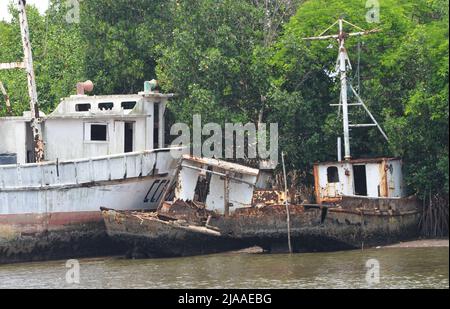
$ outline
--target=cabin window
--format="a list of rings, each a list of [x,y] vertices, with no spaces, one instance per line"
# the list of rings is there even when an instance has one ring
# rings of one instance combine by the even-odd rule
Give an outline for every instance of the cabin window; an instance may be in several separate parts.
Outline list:
[[[136,101],[126,101],[128,102],[123,102],[121,103],[121,107],[125,110],[130,110],[134,108],[136,104]]]
[[[85,141],[92,141],[96,142],[101,141],[107,141],[108,139],[108,125],[105,123],[86,123],[85,126]]]
[[[338,169],[336,166],[331,166],[327,168],[327,177],[328,183],[337,183],[339,182],[339,178]]]
[[[91,104],[87,103],[83,103],[81,104],[76,104],[75,107],[76,112],[86,112],[90,110],[91,108]]]
[[[91,126],[91,141],[106,141],[107,139],[107,125],[99,124],[94,124],[92,125]]]
[[[114,106],[114,103],[110,102],[105,102],[107,103],[100,103],[98,104],[98,108],[101,110],[112,110]]]

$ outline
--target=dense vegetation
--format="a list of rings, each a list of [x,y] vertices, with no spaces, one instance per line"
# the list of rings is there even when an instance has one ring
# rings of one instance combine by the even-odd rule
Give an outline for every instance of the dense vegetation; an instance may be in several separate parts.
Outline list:
[[[193,113],[200,113],[204,122],[278,122],[280,130],[280,147],[286,154],[290,171],[296,171],[300,184],[311,184],[311,166],[314,161],[334,159],[336,138],[342,131],[336,108],[328,105],[338,102],[338,88],[332,75],[336,59],[336,46],[326,42],[304,42],[301,37],[316,35],[341,16],[365,29],[380,28],[380,33],[348,40],[348,48],[354,69],[351,82],[360,92],[390,138],[387,144],[376,129],[358,129],[352,131],[352,154],[356,157],[379,155],[401,156],[404,160],[407,184],[410,191],[417,194],[429,205],[434,205],[444,219],[433,233],[448,232],[448,196],[449,188],[448,155],[448,54],[449,0],[380,0],[380,23],[367,23],[366,16],[368,9],[365,0],[340,1],[336,0],[153,0],[109,0],[81,1],[80,23],[67,23],[64,0],[52,0],[46,15],[41,17],[33,6],[28,10],[41,110],[48,112],[54,108],[60,98],[73,93],[75,82],[90,78],[96,85],[95,93],[132,93],[142,89],[143,81],[158,77],[163,91],[178,93],[178,97],[172,101],[170,108],[172,119],[191,123]],[[0,22],[0,63],[21,60],[20,31],[15,13],[12,23]],[[14,113],[21,114],[28,106],[25,75],[20,71],[0,71],[0,76],[11,97]],[[352,118],[363,122],[364,113],[354,109]],[[0,115],[6,114],[2,107]]]

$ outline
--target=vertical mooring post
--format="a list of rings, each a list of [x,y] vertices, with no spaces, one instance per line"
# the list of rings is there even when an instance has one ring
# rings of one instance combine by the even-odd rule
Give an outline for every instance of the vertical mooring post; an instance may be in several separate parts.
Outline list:
[[[287,196],[288,197],[287,183],[287,179],[286,172],[284,156],[284,152],[282,150],[282,155],[281,153],[282,159],[283,173],[284,177],[285,197],[286,217],[287,226],[288,242],[289,253],[291,253],[293,252],[291,243],[291,239],[290,220],[290,214],[288,202]]]
[[[44,145],[42,135],[41,119],[40,119],[38,102],[35,75],[33,65],[32,50],[30,41],[28,24],[25,6],[26,4],[26,0],[18,0],[19,19],[20,25],[22,42],[23,46],[25,67],[27,75],[28,87],[28,91],[30,100],[31,122],[31,126],[33,134],[34,145],[35,161],[41,163],[44,159]]]
[[[230,212],[229,209],[229,174],[230,173],[226,172],[224,178],[224,216],[227,217],[228,217]]]

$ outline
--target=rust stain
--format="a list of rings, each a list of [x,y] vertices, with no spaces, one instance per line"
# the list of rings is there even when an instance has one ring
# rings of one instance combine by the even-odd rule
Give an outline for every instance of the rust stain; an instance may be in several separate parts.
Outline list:
[[[255,190],[254,195],[253,193],[252,205],[260,206],[261,205],[266,205],[283,204],[286,200],[286,195],[284,191],[276,190]]]
[[[322,199],[320,193],[319,176],[319,172],[318,165],[315,164],[313,168],[314,183],[315,189],[316,203],[320,204],[322,203]]]

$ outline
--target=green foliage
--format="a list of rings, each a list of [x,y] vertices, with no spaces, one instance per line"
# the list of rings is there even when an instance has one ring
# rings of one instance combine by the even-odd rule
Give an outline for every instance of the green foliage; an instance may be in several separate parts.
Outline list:
[[[164,48],[162,56],[158,61],[158,77],[164,90],[176,92],[179,97],[172,110],[181,116],[182,121],[192,117],[192,111],[199,113],[209,121],[246,121],[252,119],[255,112],[250,106],[259,101],[258,92],[255,88],[255,80],[251,80],[251,74],[253,50],[262,40],[262,26],[256,22],[259,18],[260,11],[248,2],[227,0],[216,1],[208,0],[197,0],[186,2],[181,2],[175,12],[175,27],[173,31],[173,42]]]
[[[318,34],[340,16],[365,29],[380,28],[382,32],[359,39],[348,39],[347,44],[352,64],[355,69],[359,52],[356,46],[360,45],[361,92],[368,106],[391,138],[387,144],[376,129],[362,129],[352,130],[352,156],[398,155],[404,157],[407,182],[413,192],[425,192],[431,188],[436,192],[448,192],[448,1],[414,1],[388,0],[380,2],[380,24],[367,24],[365,1],[314,0],[304,3],[286,27],[283,35],[276,45],[277,54],[271,59],[277,73],[276,83],[289,94],[301,92],[303,111],[292,121],[305,122],[318,134],[305,138],[306,128],[293,128],[289,130],[293,136],[298,136],[297,145],[292,151],[298,152],[308,145],[319,161],[333,156],[335,134],[342,132],[341,123],[336,117],[336,108],[327,107],[329,103],[338,103],[339,93],[334,78],[324,72],[333,72],[337,54],[336,45],[329,42],[305,42],[301,38]],[[303,154],[293,161],[295,167],[308,168],[308,154]],[[363,112],[354,112],[356,108],[351,107],[353,120],[362,123],[367,119]],[[354,78],[350,81],[355,87],[358,81]]]
[[[33,6],[27,7],[41,109],[49,113],[61,98],[73,93],[76,81],[92,79],[97,94],[134,93],[142,89],[143,81],[157,77],[163,91],[178,94],[170,106],[172,120],[191,123],[193,114],[201,114],[203,122],[278,122],[280,134],[279,147],[286,152],[288,166],[307,175],[305,182],[311,182],[311,166],[312,162],[335,159],[336,138],[343,131],[336,107],[330,107],[329,103],[338,103],[339,91],[335,77],[331,73],[335,71],[337,47],[335,42],[305,42],[302,38],[319,34],[340,16],[365,29],[379,28],[382,32],[359,38],[349,38],[346,43],[354,70],[349,80],[355,87],[359,84],[356,72],[358,56],[360,56],[360,92],[366,103],[391,139],[387,144],[376,129],[356,129],[351,131],[353,157],[392,155],[404,157],[407,184],[412,192],[421,193],[432,191],[448,195],[448,0],[380,0],[380,24],[366,22],[366,0],[295,0],[194,0],[190,1],[170,0],[115,0],[81,1],[81,24],[66,22],[67,9],[61,0],[52,0],[50,10],[42,17]],[[17,13],[10,23],[0,22],[0,62],[21,61],[22,53]],[[24,71],[0,71],[0,77],[11,96],[14,113],[19,115],[29,108]],[[352,107],[352,121],[367,122],[367,114]]]
[[[58,103],[60,98],[67,96],[73,91],[76,83],[84,78],[84,45],[81,39],[78,24],[68,24],[65,19],[66,11],[65,7],[60,4],[61,0],[53,0],[46,16],[41,16],[35,7],[27,5],[27,14],[30,31],[30,39],[32,43],[34,66],[36,77],[39,103],[42,111],[48,113],[52,111]],[[2,39],[0,41],[0,62],[11,62],[22,61],[23,54],[18,16],[18,12],[12,6],[13,18],[11,23],[0,22],[0,31]],[[29,103],[26,74],[23,70],[17,70],[0,71],[0,77],[9,93],[14,114],[21,115],[23,111],[29,110]],[[0,115],[5,113],[4,109],[0,111]]]
[[[155,68],[156,60],[160,54],[159,50],[161,44],[170,41],[171,32],[173,27],[172,12],[176,1],[168,0],[135,0],[131,2],[126,0],[98,0],[94,1],[83,1],[81,8],[81,26],[83,38],[88,43],[84,51],[86,60],[86,75],[95,83],[95,93],[102,94],[136,93],[142,89],[144,81],[155,78]]]
[[[383,82],[388,83],[391,88],[389,95],[396,96],[400,99],[400,107],[392,106],[385,108],[386,125],[392,138],[391,147],[395,154],[405,158],[408,183],[413,191],[423,193],[433,192],[444,190],[448,194],[449,185],[448,166],[448,147],[449,129],[448,122],[449,112],[448,71],[449,67],[448,48],[448,18],[447,21],[437,21],[416,27],[400,45],[398,49],[387,54],[384,68],[385,76]],[[389,105],[386,99],[381,99],[388,107]]]

